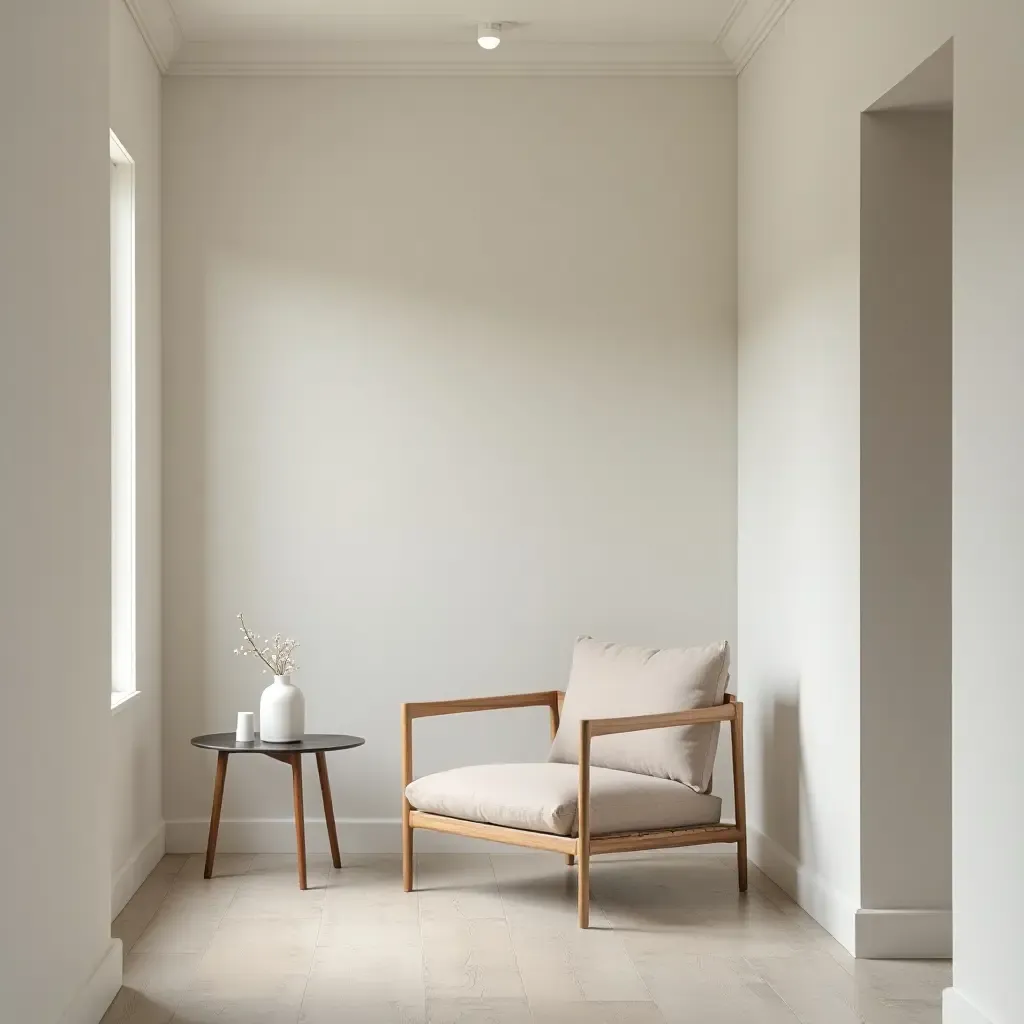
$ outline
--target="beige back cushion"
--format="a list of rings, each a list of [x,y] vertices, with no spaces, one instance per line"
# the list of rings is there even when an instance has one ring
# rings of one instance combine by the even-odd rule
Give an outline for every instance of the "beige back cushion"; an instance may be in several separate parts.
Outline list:
[[[598,641],[584,636],[576,641],[571,671],[558,728],[548,761],[578,764],[580,721],[585,718],[621,717],[670,712],[719,705],[723,700],[729,672],[729,646],[724,642],[700,648],[655,650]],[[649,730],[593,738],[591,765],[675,780],[699,792],[708,791],[717,746],[718,724]]]

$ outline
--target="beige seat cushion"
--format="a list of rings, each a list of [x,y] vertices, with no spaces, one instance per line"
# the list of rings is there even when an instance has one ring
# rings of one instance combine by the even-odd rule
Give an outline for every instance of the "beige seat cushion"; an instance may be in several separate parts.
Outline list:
[[[578,766],[551,762],[547,763],[499,764],[465,767],[425,776],[412,782],[406,789],[407,798],[414,809],[448,817],[561,835],[576,835],[578,792]],[[721,799],[700,793],[673,781],[599,767],[591,770],[591,834],[598,834],[719,823],[721,813]]]
[[[623,717],[672,712],[719,705],[723,700],[729,672],[729,646],[724,642],[700,648],[656,650],[597,641],[587,636],[577,639],[559,727],[549,755],[551,761],[578,764],[580,721],[585,718]],[[704,794],[709,789],[720,727],[715,724],[599,736],[592,739],[591,765],[673,780]]]

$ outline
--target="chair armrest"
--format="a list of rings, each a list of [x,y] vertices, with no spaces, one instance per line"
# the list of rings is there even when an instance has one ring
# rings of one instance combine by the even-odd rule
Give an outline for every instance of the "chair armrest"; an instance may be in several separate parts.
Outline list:
[[[647,730],[726,721],[730,721],[736,718],[737,702],[731,701],[717,706],[666,713],[612,718],[586,719],[581,722],[581,728],[586,730],[590,737]]]
[[[402,704],[403,717],[410,719],[414,718],[456,714],[478,711],[508,709],[537,706],[558,708],[559,692],[553,690],[521,694],[515,694],[489,697],[410,703]]]
[[[561,702],[564,695],[561,691],[551,690],[489,697],[408,703],[401,704],[401,764],[403,791],[413,779],[412,720],[416,718],[458,714],[469,712],[540,706],[549,708],[552,736],[557,729]],[[403,814],[407,818],[409,806],[403,795]]]
[[[743,706],[730,692],[723,697],[723,703],[714,708],[695,708],[689,711],[670,712],[665,715],[632,715],[626,718],[585,718],[580,723],[580,780],[577,807],[578,837],[578,856],[589,884],[590,872],[590,744],[594,736],[608,736],[620,732],[640,732],[646,729],[666,729],[682,725],[700,725],[712,722],[732,722],[733,758],[733,784],[735,788],[736,812],[736,826],[742,833],[742,856],[746,857],[746,804],[743,789],[743,761],[742,746]],[[745,875],[740,873],[740,889],[746,889]],[[585,911],[581,909],[581,923],[585,921]]]
[[[726,695],[724,703],[718,706],[658,714],[609,718],[583,719],[580,723],[579,773],[577,815],[579,842],[579,855],[581,860],[589,858],[590,842],[590,770],[591,740],[596,736],[735,720],[742,717],[742,705],[730,695]]]

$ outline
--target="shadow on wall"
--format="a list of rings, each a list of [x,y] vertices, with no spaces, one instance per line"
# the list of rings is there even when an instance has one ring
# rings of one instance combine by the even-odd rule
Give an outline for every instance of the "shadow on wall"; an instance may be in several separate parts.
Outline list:
[[[537,83],[542,102],[524,113],[522,84],[346,83],[296,81],[174,83],[166,95],[164,193],[164,525],[165,814],[199,828],[209,811],[210,759],[187,746],[191,734],[230,727],[238,710],[255,710],[265,679],[233,658],[235,615],[244,610],[264,633],[281,627],[303,641],[300,669],[309,728],[364,734],[368,743],[344,763],[361,784],[338,788],[338,816],[363,823],[398,822],[398,702],[564,686],[573,637],[582,632],[656,646],[701,644],[735,633],[734,232],[721,229],[734,219],[734,92],[730,83]],[[545,756],[547,729],[519,721],[436,722],[417,756],[416,771]],[[254,760],[232,767],[224,820],[273,820],[290,830],[291,793]],[[683,117],[702,141],[665,131]]]
[[[805,861],[801,847],[800,800],[803,767],[801,749],[799,715],[799,691],[795,688],[789,692],[776,695],[769,712],[762,721],[761,749],[765,760],[760,773],[762,790],[759,795],[762,812],[762,827],[764,835],[778,845],[798,863]]]
[[[173,358],[165,345],[162,363],[162,570],[161,617],[163,690],[162,695],[162,777],[197,790],[209,787],[214,757],[189,749],[181,741],[229,721],[228,709],[233,706],[247,710],[258,706],[261,676],[256,676],[249,695],[226,706],[215,705],[216,682],[207,666],[211,646],[237,644],[236,622],[232,614],[214,637],[208,636],[210,592],[205,582],[210,553],[209,492],[211,465],[205,442],[211,418],[210,384],[205,332],[200,327],[210,316],[206,261],[195,259],[178,271],[189,296],[188,305],[164,305],[164,337],[174,339],[179,353]],[[174,810],[167,802],[167,781],[164,785],[164,816],[173,817]],[[180,224],[168,223],[164,237],[172,239]],[[248,522],[241,522],[235,533],[246,535]],[[229,795],[226,817],[235,813]]]

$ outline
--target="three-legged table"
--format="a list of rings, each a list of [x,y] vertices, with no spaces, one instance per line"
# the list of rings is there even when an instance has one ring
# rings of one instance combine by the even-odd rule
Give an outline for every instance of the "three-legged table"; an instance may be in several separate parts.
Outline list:
[[[333,863],[335,868],[341,868],[340,853],[326,761],[326,752],[354,748],[365,743],[362,737],[334,734],[311,734],[294,743],[264,743],[256,733],[255,742],[238,742],[233,733],[219,733],[194,737],[190,742],[196,747],[218,751],[218,756],[204,875],[208,880],[212,876],[229,755],[247,753],[261,754],[290,765],[292,770],[294,814],[298,863],[299,887],[304,890],[307,886],[305,835],[301,758],[303,754],[315,753]]]

